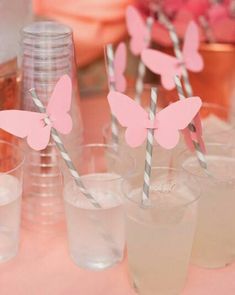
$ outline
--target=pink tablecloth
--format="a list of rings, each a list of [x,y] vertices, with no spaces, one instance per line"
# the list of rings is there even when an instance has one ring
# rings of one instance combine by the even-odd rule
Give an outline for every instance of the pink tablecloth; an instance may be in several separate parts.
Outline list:
[[[22,230],[21,235],[21,242],[19,254],[16,258],[6,263],[0,265],[0,295],[135,295],[128,282],[126,260],[122,263],[110,269],[100,272],[94,272],[80,269],[73,264],[69,257],[68,252],[66,238],[63,232],[55,237],[43,236],[26,230]],[[211,270],[201,269],[194,267],[190,267],[187,283],[182,295],[235,295],[235,264],[220,270]],[[85,136],[87,141],[100,141],[102,137],[101,133],[102,125],[107,122],[109,117],[108,113],[107,102],[102,98],[82,100],[82,105],[86,130]]]

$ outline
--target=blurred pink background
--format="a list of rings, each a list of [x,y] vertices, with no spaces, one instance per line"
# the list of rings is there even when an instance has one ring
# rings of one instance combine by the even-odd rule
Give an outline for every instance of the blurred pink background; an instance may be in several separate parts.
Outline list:
[[[73,28],[74,32],[74,41],[75,39],[77,57],[79,58],[78,62],[79,66],[83,66],[93,61],[103,53],[103,45],[109,42],[115,43],[126,36],[125,14],[125,10],[128,5],[134,2],[134,0],[55,0],[34,0],[34,10],[37,15],[46,18],[60,21],[67,24]]]

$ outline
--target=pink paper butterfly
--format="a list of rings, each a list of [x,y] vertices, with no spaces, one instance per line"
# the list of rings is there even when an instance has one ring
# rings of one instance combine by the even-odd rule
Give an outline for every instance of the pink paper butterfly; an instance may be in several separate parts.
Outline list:
[[[71,93],[72,89],[70,77],[64,74],[59,80],[56,85],[50,98],[46,109],[46,113],[40,113],[27,111],[13,110],[6,110],[0,112],[0,127],[6,131],[18,137],[23,138],[27,137],[27,141],[30,147],[36,150],[41,150],[45,148],[48,144],[50,139],[50,133],[52,127],[59,131],[59,132],[63,134],[67,134],[71,131],[72,127],[72,119],[68,113],[70,109],[71,101]],[[51,124],[46,124],[44,120],[45,118],[49,118]]]
[[[126,47],[125,43],[121,42],[118,46],[115,52],[114,59],[114,67],[115,83],[115,87],[117,91],[121,92],[125,92],[126,88],[126,79],[124,75],[125,70],[126,68],[127,58]]]
[[[161,82],[164,87],[169,90],[173,89],[175,87],[174,78],[175,75],[182,76],[182,63],[184,63],[187,69],[194,72],[200,72],[203,68],[203,60],[201,56],[198,52],[199,44],[199,34],[197,25],[191,21],[186,31],[184,43],[182,52],[183,60],[181,61],[174,57],[156,50],[150,49],[144,49],[141,55],[142,60],[147,67],[152,71],[157,74],[161,75]]]
[[[148,35],[148,30],[146,24],[138,10],[133,6],[128,6],[127,10],[126,11],[126,17],[127,29],[129,34],[131,38],[130,43],[130,48],[131,52],[135,55],[140,55],[143,49],[144,49],[148,47],[147,41],[146,43],[146,38]]]
[[[108,96],[109,105],[113,114],[118,120],[123,127],[127,127],[125,137],[127,144],[132,147],[136,147],[142,144],[146,138],[147,134],[147,129],[152,128],[155,130],[154,135],[156,141],[163,147],[167,149],[175,148],[179,140],[179,130],[185,129],[200,109],[202,103],[200,97],[193,97],[178,101],[171,104],[156,114],[153,124],[149,119],[148,114],[142,107],[129,97],[119,92],[110,92]]]

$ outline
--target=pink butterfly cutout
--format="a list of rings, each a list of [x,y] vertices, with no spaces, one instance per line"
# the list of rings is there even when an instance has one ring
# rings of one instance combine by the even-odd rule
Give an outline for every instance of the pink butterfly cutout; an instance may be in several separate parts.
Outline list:
[[[56,85],[50,98],[46,109],[46,113],[42,113],[26,111],[16,110],[8,110],[0,111],[0,127],[6,131],[18,137],[23,138],[27,138],[28,145],[36,150],[41,150],[45,148],[48,144],[50,139],[50,133],[52,127],[59,131],[60,133],[64,134],[68,134],[72,129],[72,119],[68,113],[70,109],[71,101],[71,97],[72,87],[70,78],[66,74],[59,79]],[[51,124],[46,124],[44,120],[45,118],[49,118]]]
[[[121,92],[125,92],[126,88],[126,79],[124,75],[125,69],[126,69],[127,57],[126,46],[124,42],[121,42],[118,46],[115,52],[114,59],[114,67],[115,83],[115,87],[117,91]]]
[[[178,60],[177,58],[164,53],[157,50],[149,49],[144,49],[141,55],[142,60],[147,67],[152,71],[157,74],[161,75],[161,82],[164,87],[169,90],[173,89],[175,87],[174,78],[175,75],[182,76],[182,63],[184,63],[187,69],[193,72],[200,72],[203,68],[203,60],[201,56],[198,52],[199,44],[200,45],[198,28],[195,22],[192,21],[188,26],[185,36],[182,53],[183,57],[182,61]]]
[[[163,147],[167,149],[171,149],[175,147],[179,140],[179,130],[185,129],[200,109],[202,103],[200,97],[192,97],[185,100],[181,100],[171,104],[156,114],[154,122],[150,122],[148,114],[141,106],[129,97],[121,93],[111,91],[108,96],[108,101],[112,112],[122,126],[127,128],[125,134],[125,138],[128,145],[132,147],[136,147],[142,144],[146,138],[148,129],[153,127],[155,140]]]
[[[147,48],[149,46],[148,45],[145,40],[148,34],[148,32],[146,24],[144,20],[138,10],[138,9],[133,6],[128,6],[126,10],[126,17],[127,29],[130,36],[131,37],[130,42],[130,48],[131,52],[135,55],[140,55],[143,49]]]

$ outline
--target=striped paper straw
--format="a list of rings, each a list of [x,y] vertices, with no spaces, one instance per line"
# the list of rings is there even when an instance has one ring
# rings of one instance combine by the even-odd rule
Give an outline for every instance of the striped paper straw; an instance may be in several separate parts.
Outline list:
[[[189,79],[187,70],[183,61],[183,58],[182,53],[180,48],[179,39],[177,34],[173,25],[168,19],[165,14],[161,11],[159,11],[159,21],[166,27],[169,32],[170,37],[172,41],[175,54],[175,55],[180,62],[182,62],[182,75],[184,82],[185,89],[187,94],[187,97],[189,97],[193,96],[193,92]]]
[[[54,141],[57,147],[61,154],[61,155],[65,162],[71,174],[80,190],[86,198],[90,201],[93,206],[97,208],[101,208],[101,206],[86,189],[77,170],[64,146],[62,141],[56,129],[52,128],[51,130],[51,134]],[[29,91],[30,92],[32,97],[35,104],[38,108],[41,113],[45,113],[47,111],[46,110],[44,106],[38,97],[34,88]],[[49,118],[45,118],[45,122],[46,124],[50,124],[51,123]]]
[[[145,161],[144,180],[142,198],[142,204],[145,205],[149,203],[149,197],[150,183],[152,164],[153,145],[154,141],[154,129],[152,128],[148,130],[147,137],[146,152]],[[151,122],[154,122],[155,117],[156,113],[157,101],[157,88],[153,87],[152,89],[151,87],[151,100],[150,105],[149,118]]]
[[[165,14],[160,11],[159,12],[159,21],[168,29],[170,37],[172,41],[175,54],[175,55],[178,59],[178,60],[182,62],[182,76],[184,83],[185,90],[188,98],[193,96],[193,92],[189,79],[188,72],[185,65],[183,61],[182,53],[180,48],[178,35],[177,34],[173,25],[168,19],[165,15]],[[201,151],[200,159],[202,155],[204,159],[204,163],[204,164],[200,165],[205,169],[207,168],[205,157],[200,146],[199,142],[199,138],[197,138],[198,142],[192,141],[196,152],[197,154],[199,149]],[[192,132],[196,133],[196,129],[194,124],[193,123],[194,128],[194,132],[192,129]],[[179,79],[180,85],[181,83]],[[198,153],[198,157],[199,159],[199,155]],[[181,87],[182,89],[182,84]],[[202,163],[203,163],[203,162],[199,162]]]
[[[202,15],[199,17],[199,21],[205,33],[206,38],[209,42],[210,43],[216,42],[215,41],[215,39],[211,28],[206,18],[204,18],[206,17]]]
[[[230,3],[230,8],[229,8],[231,16],[234,18],[235,16],[235,0],[231,0]]]
[[[141,104],[141,97],[143,92],[144,84],[144,77],[146,72],[146,68],[144,64],[141,59],[140,59],[138,67],[138,73],[135,88],[135,101],[139,104]],[[153,17],[148,17],[146,21],[147,35],[145,36],[145,40],[144,40],[146,48],[149,47],[149,46],[151,42],[151,34],[153,23],[154,22]]]
[[[109,90],[111,91],[115,91],[115,82],[114,63],[114,53],[112,44],[107,44],[105,47],[105,51],[106,63],[107,73],[109,85]],[[112,139],[114,144],[118,144],[119,139],[118,138],[118,123],[116,118],[112,113],[111,115],[111,123]]]
[[[198,142],[193,139],[193,136],[192,138],[192,142],[195,149],[196,155],[198,159],[200,165],[203,169],[207,170],[207,164],[204,153],[202,151],[200,146]],[[177,89],[178,95],[180,100],[182,100],[186,99],[184,95],[184,93],[182,85],[179,77],[177,76],[175,76],[175,84]],[[192,123],[191,122],[188,126],[188,130],[189,129],[191,133],[196,133],[196,129],[194,124]]]

